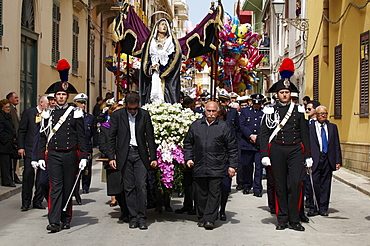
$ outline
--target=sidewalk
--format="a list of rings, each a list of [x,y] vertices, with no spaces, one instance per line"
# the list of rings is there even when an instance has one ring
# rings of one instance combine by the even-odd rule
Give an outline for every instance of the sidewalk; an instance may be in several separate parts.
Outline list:
[[[8,187],[0,186],[0,201],[4,200],[8,198],[21,192],[22,188],[22,185],[20,184],[16,184],[16,187]],[[100,152],[99,151],[97,148],[93,148],[93,159],[97,158]],[[20,175],[19,177],[22,179]]]
[[[333,178],[338,180],[343,183],[354,188],[367,195],[370,196],[370,178],[367,177],[344,168],[342,168],[338,171],[333,172]],[[21,192],[21,189],[22,185],[17,184],[17,187],[12,188],[0,186],[0,201],[1,201]],[[93,151],[93,156],[94,160],[98,156],[99,152],[98,149],[94,148]]]

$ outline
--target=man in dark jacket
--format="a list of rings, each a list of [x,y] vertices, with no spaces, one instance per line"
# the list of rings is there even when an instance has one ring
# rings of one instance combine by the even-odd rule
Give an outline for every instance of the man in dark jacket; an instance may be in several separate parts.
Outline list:
[[[120,170],[122,173],[123,186],[130,218],[129,228],[147,229],[146,220],[146,200],[147,196],[146,183],[147,171],[150,167],[157,167],[156,152],[156,145],[154,139],[154,131],[149,112],[139,107],[140,98],[138,93],[131,92],[126,94],[126,108],[115,111],[110,119],[109,144],[108,158],[109,164],[112,168]]]
[[[48,107],[48,100],[45,94],[40,97],[37,107],[30,108],[25,110],[22,114],[18,132],[18,153],[24,160],[24,165],[22,191],[22,204],[21,211],[27,211],[31,203],[32,193],[33,186],[35,185],[35,194],[33,198],[33,208],[42,209],[46,208],[42,205],[43,197],[41,190],[41,186],[37,184],[42,170],[38,169],[36,172],[36,182],[35,179],[35,172],[34,168],[38,168],[35,166],[35,162],[31,162],[34,142],[34,139],[39,129],[39,123],[41,120],[41,114],[44,109]]]
[[[210,230],[214,229],[214,223],[217,218],[218,210],[220,203],[220,198],[221,190],[220,185],[225,174],[227,159],[228,157],[229,163],[228,173],[231,178],[235,175],[235,169],[238,164],[238,153],[236,139],[231,129],[226,122],[217,119],[219,108],[218,103],[210,101],[206,105],[205,117],[192,123],[185,138],[184,143],[185,160],[188,167],[192,167],[195,186],[197,191],[196,196],[196,207],[198,219],[198,226]]]

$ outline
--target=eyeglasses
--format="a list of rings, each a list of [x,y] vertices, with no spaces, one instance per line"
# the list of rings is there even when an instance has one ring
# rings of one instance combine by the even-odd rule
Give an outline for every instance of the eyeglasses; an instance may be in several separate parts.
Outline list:
[[[311,111],[313,109],[311,108],[306,108],[306,111]]]
[[[138,108],[139,107],[130,108],[132,107],[127,107],[128,110],[132,110],[136,111]]]
[[[324,116],[325,114],[325,116],[329,114],[326,112],[324,113],[317,113],[315,114]]]

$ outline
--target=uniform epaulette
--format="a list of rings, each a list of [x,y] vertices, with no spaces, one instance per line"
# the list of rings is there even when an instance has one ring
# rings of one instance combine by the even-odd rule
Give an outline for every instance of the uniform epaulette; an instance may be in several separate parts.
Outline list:
[[[305,107],[303,105],[297,104],[298,108],[298,112],[301,113],[305,113]]]
[[[270,106],[265,106],[263,109],[263,113],[266,114],[273,114],[274,112],[274,107]]]
[[[76,107],[72,110],[74,110],[74,114],[73,118],[83,118],[84,116],[83,110],[81,108],[77,107]]]
[[[48,108],[44,109],[41,113],[41,117],[44,119],[48,119],[50,117],[52,109]]]

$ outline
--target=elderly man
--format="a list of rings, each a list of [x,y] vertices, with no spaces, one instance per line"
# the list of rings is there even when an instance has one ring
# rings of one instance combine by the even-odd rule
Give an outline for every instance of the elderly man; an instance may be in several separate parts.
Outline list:
[[[227,176],[226,171],[231,178],[235,175],[235,169],[238,164],[238,156],[237,143],[233,132],[226,122],[218,119],[219,107],[216,102],[211,101],[206,104],[204,117],[193,122],[188,131],[184,141],[185,160],[188,167],[192,167],[194,182],[196,189],[196,209],[198,220],[198,226],[203,227],[208,230],[212,230],[217,216],[220,203],[221,190],[220,186],[223,178]],[[225,166],[228,158],[229,167]]]
[[[319,214],[322,216],[328,216],[328,209],[330,196],[332,173],[334,171],[339,170],[342,164],[342,157],[339,136],[337,126],[327,120],[328,113],[326,106],[317,106],[316,111],[317,121],[309,126],[310,132],[310,138],[313,162],[312,171],[314,192],[317,203],[316,205],[313,197],[311,197],[310,209],[307,215],[310,216],[314,216]]]
[[[48,106],[48,101],[46,95],[40,97],[37,107],[26,109],[22,114],[18,132],[18,153],[24,160],[23,180],[22,189],[22,202],[21,211],[28,211],[31,203],[32,197],[32,190],[35,185],[35,194],[33,198],[33,208],[42,209],[46,208],[42,205],[43,197],[41,190],[41,186],[35,182],[35,173],[34,168],[36,168],[36,162],[32,162],[32,156],[34,144],[34,139],[39,129],[39,123],[41,120],[41,114]],[[36,181],[40,180],[40,177],[42,170],[38,169],[36,172]]]

